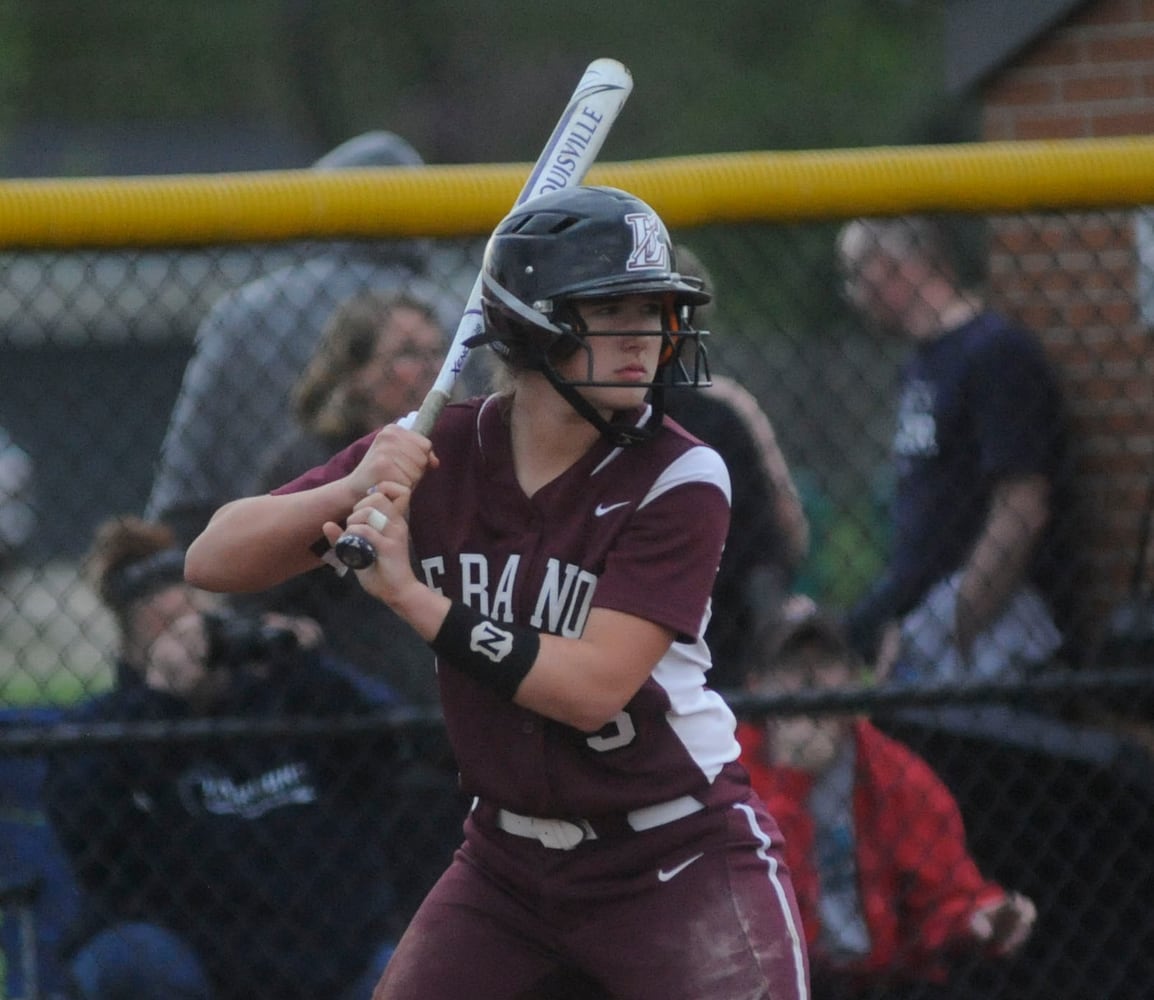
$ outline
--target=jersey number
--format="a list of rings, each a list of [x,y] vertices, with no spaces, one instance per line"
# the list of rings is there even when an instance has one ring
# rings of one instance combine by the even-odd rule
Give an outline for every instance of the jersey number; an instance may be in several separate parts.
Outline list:
[[[594,735],[587,738],[586,742],[592,749],[601,752],[617,749],[630,743],[636,738],[636,729],[628,712],[623,710]]]

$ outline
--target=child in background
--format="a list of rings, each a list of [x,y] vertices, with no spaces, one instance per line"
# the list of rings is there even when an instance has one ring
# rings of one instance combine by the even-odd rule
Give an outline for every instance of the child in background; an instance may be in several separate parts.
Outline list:
[[[1033,902],[984,878],[968,853],[961,814],[952,794],[921,758],[861,717],[825,715],[768,718],[762,723],[743,722],[738,731],[744,765],[786,838],[785,857],[793,878],[810,953],[815,1000],[840,1000],[881,994],[870,992],[884,986],[887,999],[905,996],[901,989],[946,982],[950,957],[971,952],[999,956],[1013,952],[1028,939],[1036,915]],[[793,598],[780,622],[763,630],[748,676],[748,688],[759,695],[845,688],[861,681],[863,667],[837,622],[804,598]]]

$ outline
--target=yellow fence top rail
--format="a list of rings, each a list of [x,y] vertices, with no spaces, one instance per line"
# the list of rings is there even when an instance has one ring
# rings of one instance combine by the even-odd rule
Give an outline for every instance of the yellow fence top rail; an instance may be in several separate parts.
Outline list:
[[[1154,203],[1154,137],[986,143],[823,151],[730,153],[599,164],[592,169],[587,182],[624,187],[653,204],[672,228],[747,221],[780,222],[926,211],[991,212],[1131,206]],[[0,181],[0,247],[59,248],[86,246],[145,246],[274,241],[310,237],[374,237],[453,236],[486,234],[512,205],[530,168],[527,164],[379,168],[325,172],[302,170],[232,174],[57,180],[37,179]]]

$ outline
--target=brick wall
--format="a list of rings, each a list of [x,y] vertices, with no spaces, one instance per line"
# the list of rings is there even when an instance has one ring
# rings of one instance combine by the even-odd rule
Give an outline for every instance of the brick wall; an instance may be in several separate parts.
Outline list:
[[[992,294],[1003,307],[1041,333],[1066,380],[1078,438],[1078,465],[1082,496],[1094,515],[1088,544],[1090,565],[1088,584],[1093,604],[1103,610],[1124,595],[1137,554],[1139,527],[1154,459],[1154,341],[1136,306],[1137,259],[1132,211],[996,221],[991,253]],[[984,139],[988,141],[1102,137],[1154,133],[1154,0],[1096,0],[1047,33],[986,83],[982,95]]]

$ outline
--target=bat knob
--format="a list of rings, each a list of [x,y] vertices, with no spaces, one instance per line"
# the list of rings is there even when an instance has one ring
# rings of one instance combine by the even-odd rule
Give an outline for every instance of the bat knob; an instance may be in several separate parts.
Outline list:
[[[366,569],[376,561],[376,552],[371,543],[361,536],[347,532],[339,538],[334,547],[337,558],[346,566],[354,570]]]

